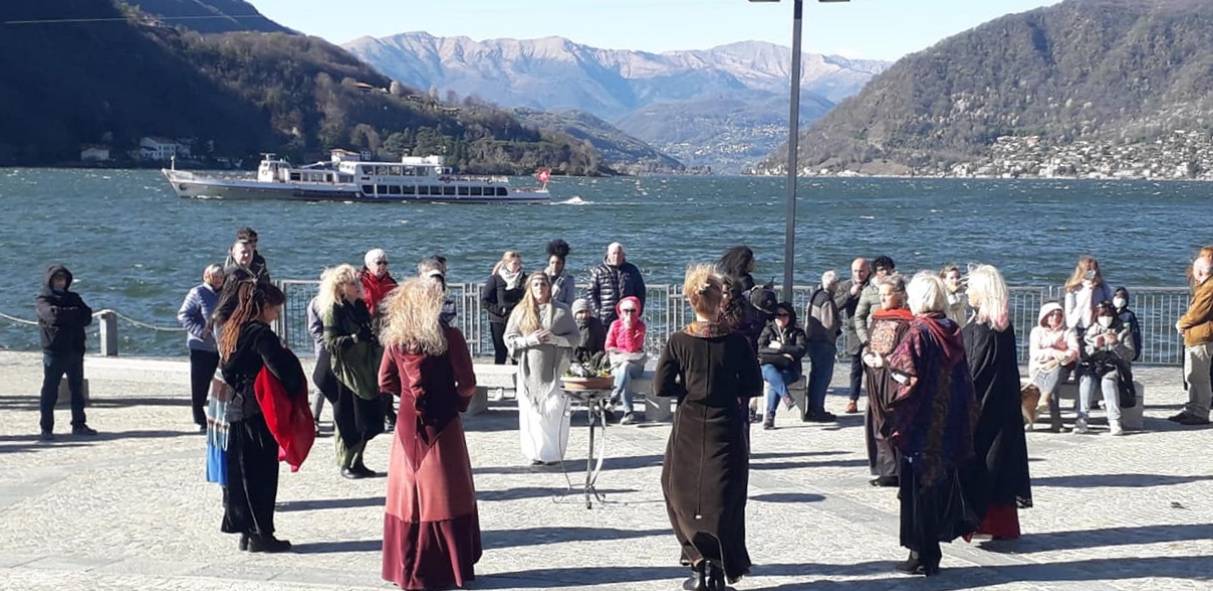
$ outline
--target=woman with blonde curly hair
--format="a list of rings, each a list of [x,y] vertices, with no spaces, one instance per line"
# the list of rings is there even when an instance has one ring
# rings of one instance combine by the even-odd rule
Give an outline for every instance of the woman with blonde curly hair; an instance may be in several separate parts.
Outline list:
[[[745,544],[745,511],[749,470],[748,419],[740,400],[759,397],[764,385],[755,354],[745,337],[718,321],[723,289],[721,281],[709,264],[690,267],[685,275],[684,294],[694,310],[697,320],[669,338],[658,363],[653,383],[656,395],[679,399],[662,469],[662,486],[671,523],[681,548],[681,563],[691,567],[699,589],[725,589],[725,579],[734,582],[749,572],[751,562]]]
[[[466,340],[458,329],[443,324],[440,319],[445,298],[441,286],[427,279],[413,278],[400,285],[385,301],[381,339],[386,348],[378,374],[379,389],[400,397],[399,420],[390,452],[384,526],[382,577],[404,589],[429,589],[463,587],[474,578],[474,564],[481,558],[482,550],[472,472],[460,415],[467,408],[476,388],[476,380]]]
[[[512,311],[503,337],[510,353],[518,362],[517,387],[522,454],[534,465],[555,464],[563,460],[567,445],[570,423],[568,399],[564,396],[560,379],[570,365],[573,349],[580,341],[580,333],[570,308],[553,299],[551,279],[541,271],[530,275],[525,282],[526,292],[521,301]]]
[[[343,476],[350,479],[378,476],[362,462],[366,442],[384,430],[385,405],[378,388],[377,374],[383,351],[372,328],[372,319],[362,299],[362,283],[357,269],[349,264],[326,269],[322,275],[316,306],[323,324],[323,344],[330,357],[330,367],[336,384],[333,412],[336,429],[335,443],[338,466]]]

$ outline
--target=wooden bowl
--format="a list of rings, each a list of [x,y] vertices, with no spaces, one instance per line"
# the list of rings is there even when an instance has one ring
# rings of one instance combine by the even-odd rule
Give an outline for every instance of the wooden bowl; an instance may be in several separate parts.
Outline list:
[[[614,389],[614,378],[609,376],[603,377],[580,377],[566,376],[561,378],[562,384],[566,390],[575,391],[606,390]]]

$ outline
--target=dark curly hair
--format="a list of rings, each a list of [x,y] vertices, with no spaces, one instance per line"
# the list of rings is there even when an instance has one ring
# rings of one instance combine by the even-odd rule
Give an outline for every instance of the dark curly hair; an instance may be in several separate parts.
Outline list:
[[[547,245],[547,252],[548,256],[556,256],[563,260],[567,258],[571,251],[569,244],[564,239],[557,239],[550,241]]]
[[[717,265],[721,272],[734,278],[741,278],[752,273],[754,266],[754,253],[750,247],[743,245],[739,245],[727,249],[720,258]]]

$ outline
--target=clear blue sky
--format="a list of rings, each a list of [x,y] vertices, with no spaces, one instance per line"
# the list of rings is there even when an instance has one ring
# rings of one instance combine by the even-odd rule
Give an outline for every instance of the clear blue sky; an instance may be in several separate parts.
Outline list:
[[[745,0],[424,0],[250,0],[262,13],[287,26],[340,44],[364,35],[379,37],[420,29],[441,36],[463,35],[476,39],[509,37],[522,39],[558,35],[592,46],[653,51],[704,48],[741,40],[765,40],[790,46],[791,0],[775,3],[752,3]],[[857,58],[892,59],[927,47],[944,38],[1005,14],[1056,4],[1058,0],[852,0],[848,3],[822,3],[806,0],[805,50],[814,52],[835,53]]]

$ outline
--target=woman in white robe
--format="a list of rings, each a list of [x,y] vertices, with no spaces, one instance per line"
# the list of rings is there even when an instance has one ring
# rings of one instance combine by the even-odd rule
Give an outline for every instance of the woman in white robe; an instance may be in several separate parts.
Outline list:
[[[537,272],[528,277],[526,293],[509,317],[504,339],[510,353],[518,362],[517,389],[522,454],[534,465],[562,462],[567,445],[570,425],[569,401],[562,391],[561,379],[569,365],[573,349],[579,341],[579,331],[570,309],[564,303],[553,301],[551,281],[545,273]]]

